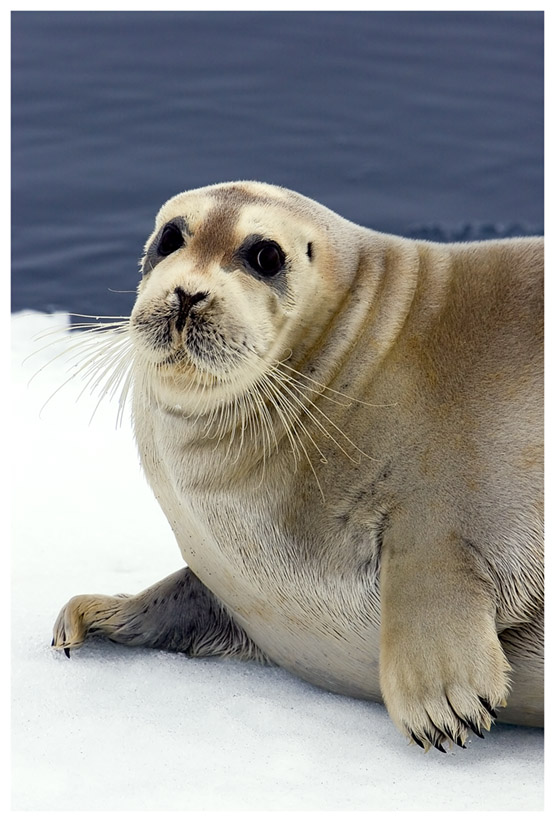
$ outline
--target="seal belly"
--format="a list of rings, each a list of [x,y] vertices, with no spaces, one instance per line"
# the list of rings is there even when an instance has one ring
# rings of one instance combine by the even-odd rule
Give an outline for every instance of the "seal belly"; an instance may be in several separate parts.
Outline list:
[[[240,608],[231,609],[235,619],[262,650],[277,664],[313,684],[341,693],[364,698],[381,699],[379,685],[379,628],[369,618],[364,619],[365,609],[360,601],[358,612],[353,601],[340,603],[330,595],[329,586],[304,577],[297,580],[298,588],[311,593],[300,602],[293,590],[283,594],[280,588],[268,588],[266,599],[253,600],[244,595]]]
[[[198,500],[199,508],[205,508],[204,516],[191,508],[188,528],[179,527],[176,535],[184,559],[194,572],[227,608],[235,620],[256,644],[272,661],[313,684],[348,695],[379,700],[379,603],[376,576],[349,557],[349,551],[340,552],[334,540],[335,555],[342,555],[341,564],[322,561],[326,549],[325,540],[320,538],[318,548],[307,534],[303,539],[280,528],[271,517],[258,515],[269,508],[243,498],[232,501],[223,494],[217,502],[212,496],[208,509],[206,496]]]

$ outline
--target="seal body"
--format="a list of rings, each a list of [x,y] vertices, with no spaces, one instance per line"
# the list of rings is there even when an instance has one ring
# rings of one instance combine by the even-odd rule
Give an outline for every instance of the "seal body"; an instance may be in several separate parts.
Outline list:
[[[398,728],[424,748],[451,740],[463,746],[468,732],[489,729],[492,717],[525,724],[543,723],[542,442],[542,297],[543,243],[540,237],[443,245],[385,235],[355,225],[299,194],[261,183],[230,183],[180,194],[163,205],[144,251],[143,277],[128,329],[133,348],[133,416],[139,453],[148,480],[173,529],[188,567],[133,598],[75,597],[62,611],[55,627],[54,645],[68,649],[79,645],[88,633],[101,632],[118,641],[186,651],[191,654],[228,653],[270,660],[316,684],[351,695],[384,701]]]

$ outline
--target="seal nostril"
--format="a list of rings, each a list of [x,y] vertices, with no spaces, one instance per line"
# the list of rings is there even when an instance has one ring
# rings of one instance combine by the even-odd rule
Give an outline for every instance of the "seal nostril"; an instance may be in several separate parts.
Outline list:
[[[180,287],[178,286],[173,290],[179,301],[179,311],[176,320],[176,328],[179,333],[183,330],[187,318],[193,305],[203,300],[208,296],[208,292],[198,292],[194,294],[190,294]]]

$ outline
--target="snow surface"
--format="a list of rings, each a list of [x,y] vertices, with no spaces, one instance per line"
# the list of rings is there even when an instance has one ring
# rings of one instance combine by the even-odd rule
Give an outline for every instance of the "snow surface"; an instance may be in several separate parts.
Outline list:
[[[74,341],[64,330],[66,316],[23,313],[12,317],[14,402],[13,523],[12,663],[13,809],[17,811],[242,811],[418,811],[541,811],[543,800],[543,734],[540,730],[498,725],[482,740],[473,737],[467,748],[425,754],[413,744],[409,746],[391,723],[383,706],[338,696],[312,687],[280,669],[220,659],[194,660],[160,651],[127,648],[98,640],[89,642],[69,659],[50,648],[52,625],[61,606],[75,593],[137,592],[182,566],[182,562],[171,532],[141,473],[128,420],[116,431],[117,402],[104,402],[89,425],[96,399],[86,394],[78,401],[76,380],[57,393],[41,412],[44,402],[68,376],[68,364],[57,358],[28,382],[41,367]],[[37,341],[36,334],[57,329],[63,332]]]

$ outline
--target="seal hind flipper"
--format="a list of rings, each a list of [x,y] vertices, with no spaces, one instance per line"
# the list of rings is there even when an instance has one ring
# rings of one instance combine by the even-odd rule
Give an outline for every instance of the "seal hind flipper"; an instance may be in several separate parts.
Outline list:
[[[52,645],[69,656],[69,650],[80,647],[88,635],[101,635],[121,644],[155,648],[184,653],[190,657],[219,655],[267,661],[265,655],[235,622],[217,599],[188,568],[184,568],[134,596],[79,595],[72,598],[62,609],[55,623]]]

